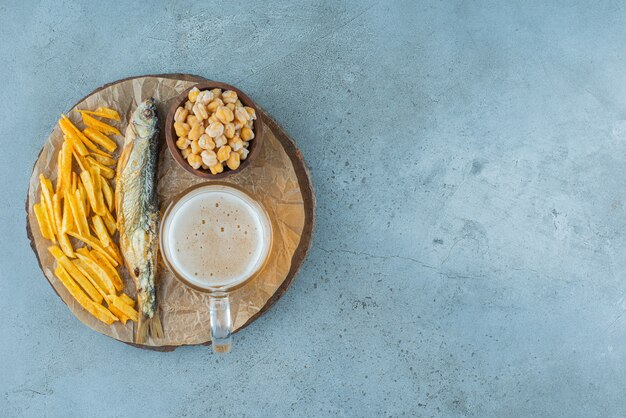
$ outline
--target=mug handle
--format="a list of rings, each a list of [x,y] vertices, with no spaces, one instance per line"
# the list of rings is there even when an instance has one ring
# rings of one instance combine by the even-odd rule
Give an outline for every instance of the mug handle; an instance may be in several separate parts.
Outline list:
[[[216,353],[227,353],[231,350],[232,344],[232,333],[233,327],[230,308],[230,301],[227,293],[210,293],[209,298],[210,324],[210,328],[213,351]]]

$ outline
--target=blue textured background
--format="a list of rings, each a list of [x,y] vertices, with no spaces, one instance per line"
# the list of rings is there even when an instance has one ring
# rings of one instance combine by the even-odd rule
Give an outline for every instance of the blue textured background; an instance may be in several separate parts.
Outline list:
[[[0,202],[0,339],[0,410],[3,416],[237,415],[360,416],[416,414],[426,416],[617,416],[626,412],[626,280],[626,212],[626,9],[623,2],[454,2],[266,1],[206,2],[3,2],[0,6],[0,104],[2,191]],[[238,85],[270,113],[295,138],[310,167],[317,192],[318,220],[313,249],[288,294],[267,314],[237,336],[233,354],[219,358],[205,347],[182,348],[172,353],[153,353],[122,345],[81,326],[44,280],[26,239],[24,203],[31,166],[59,114],[99,85],[131,75],[184,71]]]

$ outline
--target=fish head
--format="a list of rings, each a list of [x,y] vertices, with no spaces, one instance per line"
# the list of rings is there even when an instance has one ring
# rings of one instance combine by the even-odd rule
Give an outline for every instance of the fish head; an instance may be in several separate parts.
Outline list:
[[[150,135],[157,127],[158,120],[156,107],[154,98],[150,98],[139,104],[133,116],[133,124],[137,130],[138,134],[142,137],[149,137]]]

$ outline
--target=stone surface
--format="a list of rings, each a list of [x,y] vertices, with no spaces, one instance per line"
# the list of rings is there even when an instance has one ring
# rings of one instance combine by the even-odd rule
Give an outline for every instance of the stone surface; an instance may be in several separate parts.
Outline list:
[[[626,7],[618,2],[286,2],[141,3],[43,2],[0,5],[0,124],[3,133],[1,223],[0,320],[0,408],[3,416],[119,415],[372,416],[615,416],[625,413],[626,315],[626,209],[626,28]],[[23,206],[32,163],[59,113],[90,91],[107,82],[138,74],[186,71],[241,86],[297,140],[311,170],[318,198],[318,222],[312,252],[289,292],[269,313],[236,336],[234,353],[219,358],[205,347],[186,347],[171,353],[148,352],[120,344],[85,328],[73,316],[42,277],[26,238]]]

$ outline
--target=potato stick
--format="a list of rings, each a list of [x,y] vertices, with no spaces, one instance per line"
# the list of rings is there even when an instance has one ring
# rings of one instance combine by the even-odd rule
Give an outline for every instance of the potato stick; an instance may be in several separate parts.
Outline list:
[[[85,269],[91,274],[94,279],[97,279],[104,291],[108,294],[116,294],[116,289],[113,280],[109,277],[105,270],[101,267],[89,256],[89,252],[86,247],[83,247],[75,252],[77,256],[83,263]]]
[[[74,193],[67,193],[65,198],[69,201],[69,205],[73,216],[73,223],[76,227],[76,231],[80,234],[89,234],[89,229],[87,221],[87,217],[84,211],[83,205],[79,202],[80,198],[79,193],[79,189]],[[70,229],[65,232],[69,233]]]
[[[106,156],[108,155],[103,151],[87,137],[81,132],[79,136],[77,133],[77,135],[80,139],[91,152],[92,155],[103,154]]]
[[[107,295],[106,294],[105,289],[103,284],[98,277],[92,274],[89,270],[90,270],[86,265],[82,259],[79,258],[72,261],[78,270],[91,282],[94,287],[103,298]]]
[[[126,304],[122,299],[117,296],[113,295],[108,295],[106,298],[107,302],[115,306],[119,309],[133,321],[137,322],[138,318],[138,312],[132,307]]]
[[[131,297],[124,293],[118,296],[127,304],[132,307],[136,306],[135,305],[135,302]]]
[[[78,190],[80,198],[79,201],[83,207],[85,212],[86,216],[89,216],[91,207],[89,203],[89,201],[86,190],[82,182],[79,178],[78,183]]]
[[[49,224],[48,219],[47,212],[44,206],[40,204],[34,204],[33,208],[39,227],[42,236],[47,239],[55,241],[54,236]]]
[[[122,311],[114,305],[108,301],[107,300],[108,309],[125,325],[130,318]]]
[[[117,320],[115,316],[107,310],[104,311],[96,307],[98,306],[105,308],[93,302],[79,287],[69,274],[62,266],[58,266],[55,270],[55,274],[57,277],[66,288],[74,299],[89,313],[101,321],[107,324],[111,324]]]
[[[60,232],[58,234],[58,239],[60,247],[67,257],[71,258],[75,258],[76,256],[74,252],[70,241],[68,236],[64,233]]]
[[[108,233],[107,229],[102,219],[99,215],[94,215],[92,218],[92,222],[96,235],[104,247],[108,247],[112,242],[111,238]]]
[[[107,275],[112,281],[116,290],[118,291],[122,291],[124,286],[120,276],[114,266],[109,263],[110,260],[108,260],[98,251],[90,251],[90,257],[105,271]]]
[[[99,179],[99,168],[95,167],[95,170],[85,171],[81,172],[80,176],[87,193],[91,207],[97,215],[104,215],[104,202],[102,194],[100,188],[100,181],[94,181],[91,179]],[[95,175],[97,172],[97,176]]]
[[[72,149],[72,153],[76,160],[81,171],[88,169],[88,163],[83,156],[80,155],[77,151],[73,150]]]
[[[63,196],[70,188],[72,177],[72,152],[71,145],[64,141],[61,152],[63,156],[61,163],[63,165],[60,169],[60,176],[57,180],[61,186],[59,190]]]
[[[53,209],[55,225],[56,230],[58,234],[60,234],[62,223],[62,205],[61,200],[62,196],[57,193],[52,196],[53,204]]]
[[[113,120],[120,121],[120,117],[119,113],[115,110],[108,108],[100,106],[94,111],[78,110],[79,113],[83,113],[104,118]]]
[[[77,233],[71,230],[68,234],[90,246],[95,250],[102,254],[115,268],[121,263],[121,259],[119,262],[102,247],[96,239],[90,236],[90,234],[84,235]]]
[[[108,210],[111,211],[113,208],[114,200],[113,195],[113,191],[106,178],[105,178],[101,176],[100,181],[101,179],[101,186]]]
[[[56,219],[54,213],[54,207],[52,197],[53,193],[52,184],[50,180],[45,178],[42,173],[39,176],[40,181],[41,193],[43,199],[50,223],[51,230],[56,236]]]
[[[111,213],[109,210],[107,210],[103,219],[110,235],[113,235],[117,229],[116,222]]]
[[[72,172],[71,175],[71,190],[69,191],[74,192],[77,188],[77,174],[74,172]]]
[[[90,165],[92,167],[96,166],[100,168],[101,175],[106,178],[109,179],[113,179],[115,176],[115,170],[100,163],[90,156],[86,158]]]
[[[95,165],[90,167],[90,178],[92,182],[92,186],[94,191],[94,195],[96,199],[96,206],[92,209],[99,215],[103,216],[106,209],[104,198],[102,191],[101,183],[100,179],[101,175],[101,171],[99,166]]]
[[[117,135],[121,135],[120,131],[116,128],[89,115],[84,113],[81,113],[83,121],[87,126],[95,129],[106,135],[110,135],[113,134]]]
[[[52,246],[47,248],[57,261],[83,289],[91,299],[98,303],[102,302],[103,298],[85,276],[80,272],[66,255],[62,251],[58,246]]]
[[[108,254],[110,255],[121,263],[122,257],[121,253],[118,247],[112,239],[108,247],[104,247]]]
[[[101,164],[107,166],[115,166],[116,164],[116,160],[108,155],[106,156],[96,154],[92,154],[92,157]]]
[[[59,124],[64,134],[66,139],[71,145],[73,150],[78,152],[80,155],[85,156],[89,154],[89,153],[85,145],[77,134],[77,132],[80,132],[64,114],[62,119],[59,120]]]
[[[74,216],[70,204],[67,191],[63,200],[63,210],[61,226],[60,233],[63,234],[70,230],[74,227]]]
[[[62,172],[63,164],[64,151],[65,145],[65,140],[62,144],[61,148],[58,153],[57,158],[57,179],[55,192],[63,194],[64,192],[63,188],[64,188]]]
[[[106,149],[107,151],[112,152],[116,150],[117,146],[116,142],[97,129],[93,127],[87,127],[82,133],[94,142]]]

